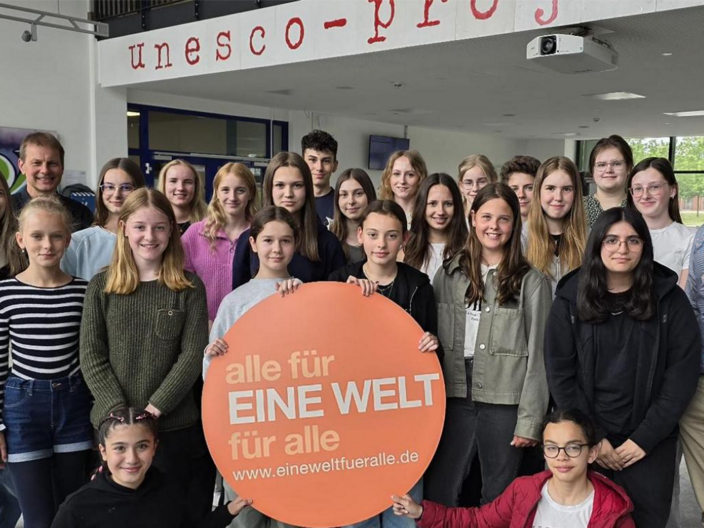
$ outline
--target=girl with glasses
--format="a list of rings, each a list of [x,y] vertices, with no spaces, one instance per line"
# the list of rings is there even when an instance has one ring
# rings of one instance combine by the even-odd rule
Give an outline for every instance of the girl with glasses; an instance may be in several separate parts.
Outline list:
[[[516,479],[504,493],[493,502],[480,508],[450,508],[428,501],[418,504],[407,495],[403,497],[393,496],[394,514],[415,519],[419,528],[468,528],[479,527],[490,528],[537,527],[541,526],[579,528],[597,527],[602,528],[636,528],[630,515],[633,507],[624,490],[602,475],[589,471],[589,466],[598,457],[599,447],[594,425],[586,414],[576,409],[567,411],[555,411],[545,419],[542,432],[543,452],[548,470],[535,475]]]
[[[478,154],[476,155],[471,155],[462,160],[458,168],[458,183],[464,199],[464,212],[467,219],[469,218],[470,210],[473,202],[479,191],[487,185],[498,182],[498,177],[495,168],[489,159],[485,155]]]
[[[641,213],[648,227],[652,240],[655,260],[673,270],[679,277],[678,283],[683,289],[686,284],[691,253],[695,230],[683,225],[679,209],[678,186],[672,166],[668,160],[663,158],[649,157],[637,164],[630,173],[628,179],[628,205],[634,207]]]
[[[627,203],[626,197],[627,177],[633,166],[633,156],[631,148],[621,136],[613,135],[607,138],[600,139],[591,152],[589,161],[590,171],[597,189],[595,195],[584,196],[584,208],[586,213],[587,227],[591,229],[599,216],[603,211],[615,207],[626,207]]]
[[[67,274],[90,281],[99,270],[109,265],[116,242],[119,216],[126,198],[136,189],[145,187],[145,180],[139,165],[128,158],[115,158],[108,161],[101,170],[96,195],[96,208],[93,226],[73,233],[71,243],[67,249],[61,262],[61,268]]]
[[[594,225],[587,243],[582,267],[568,274],[559,284],[546,329],[545,358],[550,392],[559,408],[578,408],[594,418],[601,446],[596,460],[598,470],[623,487],[634,502],[634,520],[639,528],[664,528],[668,520],[674,482],[678,423],[695,391],[699,377],[700,337],[692,309],[673,272],[654,261],[652,244],[646,223],[638,212],[630,208],[614,208],[604,212]]]

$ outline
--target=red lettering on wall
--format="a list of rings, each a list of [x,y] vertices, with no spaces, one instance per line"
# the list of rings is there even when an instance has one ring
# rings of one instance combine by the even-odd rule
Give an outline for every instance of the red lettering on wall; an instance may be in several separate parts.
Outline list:
[[[474,17],[479,20],[484,20],[488,19],[493,15],[496,10],[498,6],[498,0],[493,0],[492,6],[488,10],[484,11],[478,10],[476,6],[477,0],[471,0],[470,3],[471,10]]]
[[[200,60],[199,52],[200,50],[200,43],[199,39],[195,37],[192,37],[187,40],[185,50],[185,54],[186,60],[188,64],[193,65],[197,64]]]
[[[328,29],[346,26],[347,22],[347,18],[341,18],[343,19],[338,19],[324,22],[324,29]]]
[[[231,44],[231,35],[230,31],[221,31],[217,36],[216,41],[218,48],[216,51],[216,61],[224,61],[229,59],[231,55],[232,51]],[[224,48],[227,50],[226,54],[222,54],[220,48]]]
[[[155,69],[169,68],[173,66],[170,60],[170,47],[168,43],[164,42],[165,43],[153,45],[157,51],[157,55],[158,61],[157,65]],[[165,48],[166,52],[166,64],[162,66],[162,52]]]
[[[266,49],[266,45],[264,43],[258,50],[254,48],[254,44],[253,41],[255,33],[259,33],[262,39],[266,37],[266,30],[261,26],[256,26],[252,31],[250,35],[249,44],[250,50],[253,54],[258,56],[262,54]]]
[[[295,17],[290,19],[286,27],[285,35],[285,39],[287,44],[290,49],[294,50],[300,47],[303,42],[305,34],[304,26],[302,21],[299,17]],[[299,37],[297,42],[292,42],[290,38],[290,32],[291,28],[294,24],[299,26]]]
[[[395,14],[395,0],[389,0],[390,10],[390,14],[388,20],[385,22],[380,19],[380,10],[384,0],[368,0],[368,2],[373,3],[375,8],[374,18],[375,36],[368,39],[368,43],[371,44],[378,42],[382,42],[386,40],[386,36],[379,36],[379,30],[381,28],[388,29],[393,21]]]
[[[424,11],[424,21],[416,25],[420,28],[436,26],[440,24],[440,20],[429,20],[430,9],[434,1],[435,0],[425,0]],[[440,0],[445,4],[448,0]]]
[[[545,19],[545,12],[542,8],[538,8],[535,13],[535,19],[538,24],[542,25],[546,25],[550,24],[555,21],[558,15],[558,0],[552,0],[552,13],[549,18]]]
[[[131,65],[132,69],[136,70],[141,68],[142,69],[146,67],[142,59],[143,57],[142,50],[143,52],[144,43],[140,43],[140,44],[129,46],[130,51],[131,55]],[[135,65],[135,55],[134,51],[136,47],[138,50],[138,59]]]

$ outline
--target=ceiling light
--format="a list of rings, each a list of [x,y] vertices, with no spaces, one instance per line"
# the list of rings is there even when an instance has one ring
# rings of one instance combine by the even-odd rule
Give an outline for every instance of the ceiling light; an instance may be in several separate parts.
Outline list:
[[[588,94],[584,97],[589,97],[600,100],[609,101],[619,100],[636,99],[645,98],[645,96],[633,93],[625,92],[609,92],[611,93],[593,94]]]
[[[673,55],[673,53],[669,52],[664,52],[666,53],[662,53],[662,56],[668,57]]]
[[[127,113],[127,117],[138,117],[140,116],[140,112],[136,111],[128,110]]]
[[[704,110],[701,110],[697,111],[686,111],[682,112],[664,113],[664,115],[666,115],[678,117],[695,117],[704,116]]]

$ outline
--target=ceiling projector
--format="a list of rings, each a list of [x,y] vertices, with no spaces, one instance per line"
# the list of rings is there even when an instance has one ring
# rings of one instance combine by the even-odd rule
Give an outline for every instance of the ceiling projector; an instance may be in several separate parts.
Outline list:
[[[561,73],[571,74],[610,71],[617,69],[618,53],[606,44],[596,40],[590,36],[581,36],[565,34],[553,34],[538,37],[530,41],[527,47],[527,59],[534,61],[542,67]]]

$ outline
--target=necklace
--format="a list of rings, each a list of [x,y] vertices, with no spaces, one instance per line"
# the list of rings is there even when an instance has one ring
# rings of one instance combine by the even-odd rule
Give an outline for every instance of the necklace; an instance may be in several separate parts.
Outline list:
[[[379,281],[374,281],[371,276],[371,275],[368,271],[366,264],[363,267],[363,272],[366,277],[373,282],[375,282],[377,286],[377,292],[381,294],[381,295],[385,297],[390,298],[395,284],[395,280],[397,276],[397,274],[394,278],[390,283],[383,286],[379,284]]]
[[[381,294],[383,296],[387,298],[390,298],[393,291],[394,286],[395,282],[395,278],[390,284],[383,286],[381,286],[377,285],[377,292]]]

